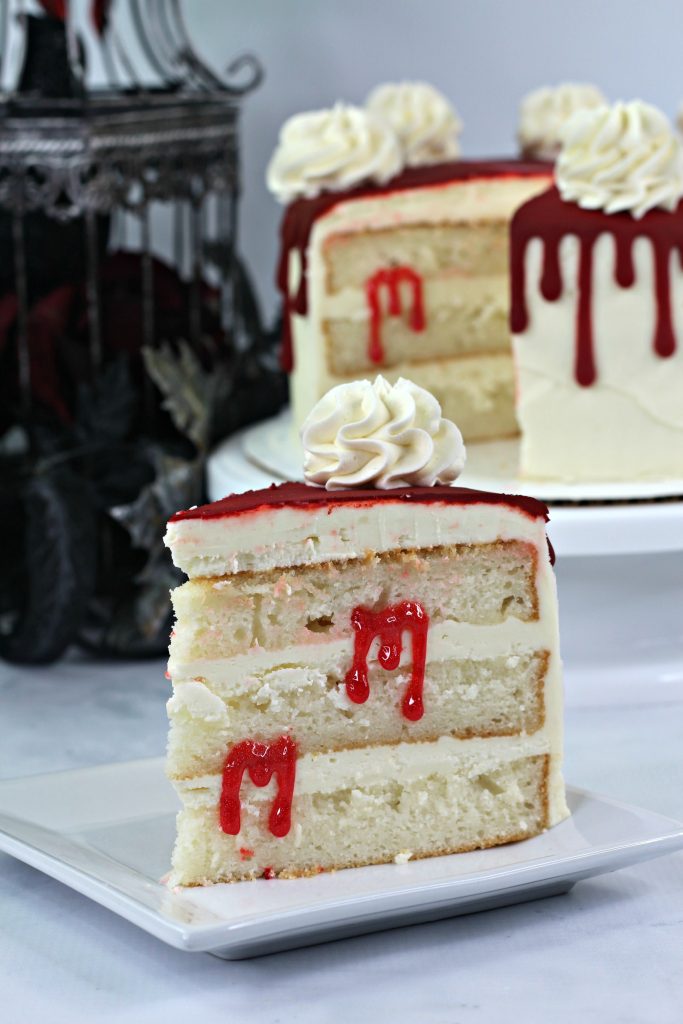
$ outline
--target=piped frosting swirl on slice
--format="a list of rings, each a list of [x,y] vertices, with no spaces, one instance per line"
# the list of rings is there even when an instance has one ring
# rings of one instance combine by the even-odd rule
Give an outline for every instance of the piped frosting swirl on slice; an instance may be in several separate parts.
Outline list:
[[[453,483],[465,466],[466,451],[460,431],[454,423],[442,417],[439,403],[429,392],[401,377],[393,387],[380,375],[374,382],[360,381],[340,385],[332,389],[318,402],[305,421],[301,433],[304,450],[304,474],[307,481],[330,490],[359,487],[392,488]]]

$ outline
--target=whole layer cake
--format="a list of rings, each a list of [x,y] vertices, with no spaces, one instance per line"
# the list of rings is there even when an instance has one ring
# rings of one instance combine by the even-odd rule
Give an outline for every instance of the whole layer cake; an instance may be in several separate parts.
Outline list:
[[[294,117],[285,125],[267,177],[274,193],[287,204],[282,223],[278,284],[284,303],[284,361],[290,377],[295,421],[299,427],[317,400],[333,385],[381,370],[391,383],[406,375],[432,392],[470,440],[517,433],[508,316],[508,226],[516,208],[549,185],[551,166],[537,161],[456,159],[459,120],[441,95],[421,83],[407,83],[375,90],[365,110],[346,106]]]
[[[576,113],[567,123],[556,169],[557,185],[519,208],[511,224],[511,316],[518,387],[517,410],[522,432],[521,471],[524,476],[584,481],[683,477],[683,153],[663,114],[638,101]]]
[[[167,770],[182,800],[171,882],[188,885],[274,875],[294,876],[329,869],[463,851],[523,839],[543,831],[567,815],[561,771],[561,684],[555,587],[545,530],[547,508],[535,500],[446,486],[462,465],[462,444],[453,425],[440,419],[421,391],[404,380],[392,390],[385,382],[361,385],[356,396],[333,397],[306,429],[307,475],[326,485],[281,484],[178,514],[169,523],[167,538],[175,563],[191,578],[172,595],[177,618],[168,665],[174,686]],[[359,421],[367,427],[359,448]]]

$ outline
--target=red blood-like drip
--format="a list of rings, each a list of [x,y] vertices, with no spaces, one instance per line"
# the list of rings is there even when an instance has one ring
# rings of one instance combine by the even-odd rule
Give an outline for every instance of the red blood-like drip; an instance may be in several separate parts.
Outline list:
[[[559,260],[559,246],[557,238],[551,241],[546,241],[544,255],[543,267],[540,285],[541,293],[547,301],[556,301],[561,297],[563,289]]]
[[[409,324],[413,332],[421,332],[425,327],[425,319],[422,280],[421,276],[409,266],[397,266],[379,270],[366,281],[366,296],[370,314],[370,325],[368,355],[373,364],[381,364],[384,360],[384,353],[381,329],[383,316],[381,297],[384,290],[388,291],[388,310],[390,315],[397,316],[402,312],[401,293],[401,284],[406,283],[412,290]]]
[[[220,827],[226,834],[237,835],[241,827],[241,813],[240,790],[245,770],[249,775],[252,782],[259,787],[267,786],[273,776],[277,778],[277,793],[271,807],[269,819],[269,830],[275,836],[281,838],[288,834],[291,826],[291,806],[295,781],[297,748],[295,742],[288,736],[282,736],[275,741],[268,743],[246,740],[235,745],[229,751],[224,764],[220,802]]]
[[[671,248],[662,246],[655,246],[654,251],[656,304],[657,310],[654,345],[655,352],[662,358],[668,358],[676,352],[676,339],[673,328],[671,313],[669,266]]]
[[[596,374],[593,339],[592,310],[592,297],[593,239],[581,238],[580,243],[578,278],[578,296],[576,318],[576,336],[575,377],[578,384],[584,387],[590,386],[595,382]]]
[[[652,246],[654,265],[656,315],[653,348],[657,356],[665,358],[675,354],[677,342],[672,320],[669,265],[672,250],[677,250],[683,262],[683,202],[672,212],[655,208],[637,220],[628,213],[606,215],[601,211],[584,210],[573,204],[562,201],[555,187],[521,206],[512,220],[510,262],[511,300],[510,326],[513,333],[524,333],[529,323],[526,296],[525,256],[528,243],[534,237],[542,239],[544,248],[540,290],[546,300],[555,301],[562,293],[559,246],[562,239],[572,234],[579,240],[578,295],[576,322],[575,378],[580,386],[589,386],[597,380],[592,312],[593,248],[600,234],[610,233],[614,239],[616,255],[614,270],[615,281],[620,287],[629,288],[636,282],[632,247],[637,238],[646,238]]]
[[[374,640],[379,637],[380,645],[378,659],[384,669],[391,671],[399,667],[402,650],[403,631],[410,631],[412,639],[412,670],[411,679],[402,703],[402,713],[408,720],[417,721],[424,715],[423,694],[429,616],[419,602],[405,601],[377,612],[358,607],[352,612],[351,620],[355,635],[353,663],[345,678],[349,699],[358,704],[364,703],[369,697],[369,687],[367,658]]]
[[[538,161],[493,159],[484,161],[461,160],[407,168],[398,175],[383,184],[368,182],[353,189],[335,192],[326,191],[310,199],[303,198],[290,203],[284,214],[280,232],[281,243],[276,282],[283,299],[284,308],[282,366],[289,371],[292,367],[291,328],[291,314],[306,315],[308,309],[307,286],[307,254],[310,235],[317,220],[327,214],[336,206],[349,200],[388,194],[415,188],[440,188],[456,181],[537,177],[550,177],[551,165]],[[301,278],[295,295],[291,297],[289,287],[289,262],[293,252],[298,252],[301,270]]]

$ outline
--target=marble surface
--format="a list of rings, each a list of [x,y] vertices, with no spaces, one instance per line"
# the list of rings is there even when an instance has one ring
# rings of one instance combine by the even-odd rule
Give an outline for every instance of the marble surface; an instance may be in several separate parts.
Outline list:
[[[463,1024],[520,1018],[528,1022],[600,1024],[679,1024],[683,999],[683,853],[579,884],[569,895],[450,921],[413,927],[255,960],[230,963],[169,948],[76,893],[5,855],[0,855],[0,983],[2,1024],[41,1020],[52,1024],[128,1020],[137,1024],[186,1021],[309,1024],[377,1018],[433,1024]],[[156,755],[163,751],[166,727],[163,703],[168,690],[162,663],[96,664],[74,658],[44,670],[25,670],[0,665],[0,776],[6,777]],[[657,687],[642,672],[624,673],[619,699],[614,678],[601,698],[601,675],[570,670],[567,687],[567,777],[571,782],[683,819],[683,688],[677,678]]]

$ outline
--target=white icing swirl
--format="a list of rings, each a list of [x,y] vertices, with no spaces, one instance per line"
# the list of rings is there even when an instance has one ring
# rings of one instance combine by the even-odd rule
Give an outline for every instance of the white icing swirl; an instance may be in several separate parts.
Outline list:
[[[266,179],[269,188],[280,201],[286,203],[300,197],[314,197],[324,190],[342,191],[368,180],[383,183],[400,171],[403,165],[399,143],[393,129],[364,109],[339,103],[332,109],[298,114],[287,120],[281,130],[278,144],[267,169]]]
[[[431,85],[420,82],[403,82],[380,85],[371,92],[366,101],[366,108],[390,125],[398,137],[403,150],[405,165],[414,166],[436,163],[457,158],[460,152],[458,137],[462,128],[462,123],[455,110],[444,96]]]
[[[636,219],[655,207],[674,210],[683,194],[683,147],[676,137],[666,116],[656,108],[640,100],[576,112],[569,120],[562,131],[563,147],[556,165],[556,180],[562,198],[587,209],[601,209],[609,214],[629,210]]]
[[[607,104],[607,100],[598,88],[590,84],[562,83],[554,87],[542,87],[530,93],[524,97],[520,106],[517,137],[520,148],[525,156],[535,159],[552,161],[556,159],[561,147],[561,132],[569,117],[579,110],[590,109]]]
[[[405,486],[432,486],[437,483],[450,484],[459,476],[465,465],[466,451],[460,431],[454,423],[442,417],[439,403],[430,393],[403,377],[392,386],[381,375],[373,381],[358,381],[339,385],[331,389],[317,404],[304,422],[301,433],[304,450],[304,476],[309,483],[325,486],[327,490],[371,486],[382,489]]]

